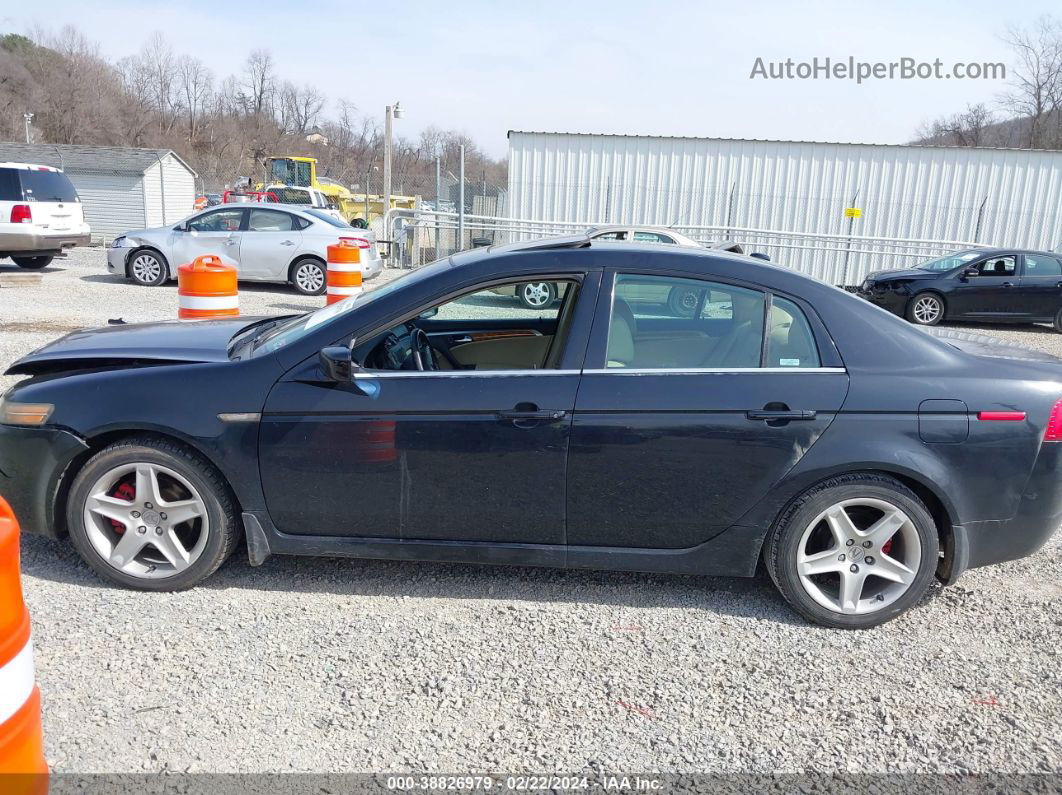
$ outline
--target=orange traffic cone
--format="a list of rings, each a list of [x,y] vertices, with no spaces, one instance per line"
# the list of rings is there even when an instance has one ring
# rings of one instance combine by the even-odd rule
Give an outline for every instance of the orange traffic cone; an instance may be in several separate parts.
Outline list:
[[[29,615],[23,600],[20,580],[19,529],[17,521],[8,503],[0,496],[0,773],[8,783],[4,785],[5,791],[34,792],[47,788],[47,765],[44,758],[39,688],[35,685]],[[8,779],[9,774],[24,775]]]
[[[327,305],[361,294],[362,290],[362,269],[360,248],[352,241],[342,240],[337,244],[327,246]]]
[[[219,256],[205,255],[196,258],[193,263],[178,266],[178,294],[179,308],[178,315],[180,319],[210,318],[239,315],[237,269],[222,262]]]

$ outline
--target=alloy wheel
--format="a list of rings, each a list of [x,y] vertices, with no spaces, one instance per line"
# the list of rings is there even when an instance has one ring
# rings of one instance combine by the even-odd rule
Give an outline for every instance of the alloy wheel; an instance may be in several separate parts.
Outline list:
[[[203,498],[187,479],[174,470],[157,464],[135,463],[113,468],[97,479],[90,490],[83,511],[88,538],[94,550],[113,568],[126,574],[147,579],[170,577],[185,570],[199,558],[205,548],[210,530],[207,508]]]
[[[294,277],[297,286],[302,292],[309,293],[315,293],[321,289],[324,284],[325,276],[321,267],[315,263],[309,262],[301,265],[296,269]]]
[[[890,605],[910,589],[922,565],[921,543],[916,525],[903,510],[885,500],[873,498],[857,498],[838,502],[820,513],[805,529],[797,547],[797,574],[804,589],[815,602],[833,612],[852,615],[875,613]]]
[[[159,279],[162,273],[162,266],[158,259],[153,255],[148,253],[141,253],[134,258],[131,267],[132,274],[137,281],[146,284],[154,283]]]
[[[922,296],[916,300],[912,312],[917,322],[924,324],[931,324],[938,320],[940,316],[942,308],[939,299],[932,296]]]
[[[548,283],[530,283],[525,285],[521,288],[523,298],[526,304],[533,308],[541,308],[546,306],[552,299],[552,289]]]

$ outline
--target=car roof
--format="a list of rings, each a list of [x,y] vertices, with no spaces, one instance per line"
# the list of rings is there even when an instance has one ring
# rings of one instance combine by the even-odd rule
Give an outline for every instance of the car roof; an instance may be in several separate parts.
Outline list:
[[[37,170],[61,173],[61,169],[46,165],[29,163],[11,162],[0,162],[0,168],[12,168],[26,170]]]

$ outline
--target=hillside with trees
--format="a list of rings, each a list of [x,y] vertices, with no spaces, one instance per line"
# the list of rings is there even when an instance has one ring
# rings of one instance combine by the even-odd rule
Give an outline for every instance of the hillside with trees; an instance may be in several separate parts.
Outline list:
[[[174,51],[161,34],[155,33],[136,54],[111,63],[97,45],[71,26],[55,34],[40,29],[27,36],[15,34],[0,35],[0,140],[24,141],[24,113],[31,111],[34,143],[128,146],[173,149],[197,169],[207,190],[220,190],[240,176],[262,179],[262,158],[274,154],[306,154],[319,158],[321,175],[379,193],[382,185],[382,107],[370,114],[341,98],[331,100],[312,85],[297,85],[279,75],[269,50],[250,51],[240,74],[216,75],[202,59]],[[507,162],[492,159],[462,132],[428,127],[414,140],[396,136],[393,165],[394,192],[434,196],[436,156],[442,158],[442,170],[457,173],[459,145],[466,146],[466,178],[477,185],[505,186]]]
[[[1024,148],[1033,149],[1062,149],[1062,19],[1044,15],[1028,28],[1011,28],[1002,37],[1012,50],[1013,57],[1008,69],[1008,87],[994,102],[968,105],[965,110],[941,117],[923,125],[916,133],[915,143],[941,145]]]

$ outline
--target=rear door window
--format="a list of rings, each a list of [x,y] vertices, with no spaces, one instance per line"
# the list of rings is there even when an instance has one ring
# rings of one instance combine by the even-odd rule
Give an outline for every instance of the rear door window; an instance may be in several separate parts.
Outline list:
[[[9,168],[0,168],[0,201],[8,201],[19,202],[23,201],[22,192],[18,177],[17,169]]]
[[[1057,258],[1044,255],[1025,255],[1025,260],[1024,277],[1052,277],[1057,278],[1062,276],[1062,264]]]
[[[271,210],[251,209],[248,231],[264,231],[281,232],[292,231],[294,217],[287,213]]]
[[[65,174],[59,172],[34,170],[19,170],[19,174],[24,201],[49,202],[78,202],[79,198],[75,188]]]

